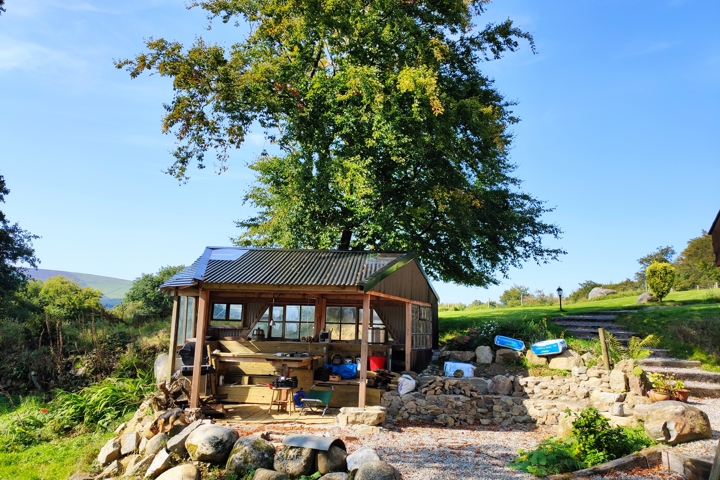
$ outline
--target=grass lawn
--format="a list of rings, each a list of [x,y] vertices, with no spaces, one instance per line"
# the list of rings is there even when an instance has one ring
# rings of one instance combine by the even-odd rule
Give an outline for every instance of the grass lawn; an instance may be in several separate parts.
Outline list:
[[[617,297],[577,303],[563,304],[563,312],[559,312],[559,306],[530,306],[506,308],[482,308],[459,311],[445,311],[439,313],[439,330],[441,342],[464,332],[469,328],[477,328],[488,321],[509,322],[539,322],[544,318],[550,319],[568,315],[574,315],[612,311],[631,311],[618,317],[617,322],[636,332],[642,337],[652,333],[662,338],[660,347],[669,349],[672,357],[700,360],[707,369],[720,370],[720,289],[675,292],[668,295],[662,303],[637,304],[635,296]],[[550,325],[551,331],[557,335],[562,335],[562,329]]]
[[[19,452],[0,452],[0,478],[16,480],[54,480],[68,478],[78,470],[89,471],[89,467],[92,463],[100,449],[114,434],[111,432],[99,434],[86,434],[58,440],[29,447]]]

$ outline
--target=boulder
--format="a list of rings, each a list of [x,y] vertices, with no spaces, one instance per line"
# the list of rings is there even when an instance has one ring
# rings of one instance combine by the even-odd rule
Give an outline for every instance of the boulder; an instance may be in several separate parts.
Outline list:
[[[447,351],[448,357],[450,361],[464,363],[468,363],[472,361],[475,357],[475,351]]]
[[[166,447],[169,452],[174,454],[181,458],[187,455],[185,444],[187,437],[195,430],[202,425],[206,424],[210,424],[210,420],[196,420],[185,428],[179,433],[168,440]]]
[[[314,466],[316,458],[316,451],[310,448],[297,447],[291,446],[284,446],[286,447],[276,452],[274,459],[274,470],[285,473],[289,476],[293,477],[305,475],[311,475],[314,471]]]
[[[336,419],[339,425],[343,426],[352,425],[381,425],[385,422],[386,416],[385,408],[380,406],[369,406],[365,408],[353,407],[341,407],[340,412]]]
[[[347,480],[349,476],[347,472],[332,472],[334,473],[329,473],[321,477],[321,480]]]
[[[625,393],[605,392],[598,390],[593,390],[590,396],[590,400],[592,405],[602,412],[608,412],[615,403],[623,402],[625,398]]]
[[[381,460],[365,462],[359,467],[355,473],[354,480],[400,480],[402,478],[398,470],[391,465]]]
[[[155,455],[153,454],[151,455],[137,456],[127,465],[124,472],[123,477],[142,477],[151,465]]]
[[[641,293],[637,298],[637,303],[644,303],[657,302],[657,298],[650,292],[644,292],[646,293]]]
[[[147,441],[145,445],[144,453],[147,455],[153,455],[157,453],[164,448],[168,441],[168,434],[164,432],[157,434]]]
[[[335,445],[331,445],[327,451],[317,451],[317,471],[324,475],[333,472],[347,472],[347,453],[345,449]]]
[[[662,401],[652,404],[647,410],[644,427],[646,433],[651,439],[673,445],[699,439],[709,439],[713,435],[709,419],[706,413],[697,408],[678,401]]]
[[[105,468],[99,475],[95,477],[96,480],[100,480],[112,478],[116,478],[118,473],[119,473],[120,467],[119,461],[116,459],[109,463]]]
[[[348,471],[351,471],[359,468],[362,464],[367,463],[373,461],[377,461],[381,460],[379,456],[374,449],[367,447],[363,447],[348,455],[347,460],[346,458]]]
[[[188,463],[184,464],[172,468],[161,474],[156,480],[200,480],[201,476],[200,472],[195,465]]]
[[[106,466],[115,460],[120,456],[121,444],[120,438],[114,437],[107,442],[101,449],[98,455],[97,460],[98,464],[102,467]]]
[[[609,378],[610,388],[615,392],[628,392],[628,377],[623,371],[618,369],[615,369],[610,372]]]
[[[577,353],[572,350],[565,350],[559,354],[551,357],[547,366],[551,369],[571,371],[573,367],[581,365],[580,357]]]
[[[588,294],[588,300],[595,298],[598,298],[603,297],[607,295],[617,293],[615,290],[605,288],[601,287],[594,287]]]
[[[284,473],[280,472],[270,469],[265,469],[261,468],[256,470],[251,480],[288,480],[288,476]]]
[[[514,350],[508,349],[498,349],[496,352],[495,362],[499,364],[505,364],[518,363],[523,357],[522,353]]]
[[[246,476],[250,469],[273,469],[274,463],[275,449],[272,444],[264,439],[259,435],[250,435],[238,439],[233,446],[226,465],[227,472],[233,472],[240,478]]]
[[[496,393],[502,395],[507,395],[511,393],[513,389],[513,384],[512,380],[507,377],[503,375],[497,375],[492,378],[490,386],[490,393]]]
[[[200,426],[190,433],[185,442],[185,447],[190,457],[194,461],[198,461],[217,464],[225,464],[232,448],[238,438],[238,433],[234,430],[223,426],[212,424],[205,424]]]
[[[121,436],[121,446],[120,455],[123,456],[128,455],[136,451],[138,446],[140,437],[137,432],[130,431],[125,433]]]
[[[150,465],[146,471],[144,477],[149,478],[147,477],[153,478],[159,475],[169,469],[172,465],[172,460],[169,453],[163,449],[155,455]]]
[[[476,363],[481,364],[491,364],[493,360],[493,354],[491,346],[478,346],[475,351]]]
[[[528,350],[525,355],[526,362],[530,365],[538,365],[540,366],[548,364],[548,359],[544,356],[539,356],[535,354],[532,350]]]
[[[169,356],[168,353],[161,353],[156,359],[154,363],[154,368],[153,368],[156,385],[158,385],[162,382],[166,382],[168,373],[168,360]]]

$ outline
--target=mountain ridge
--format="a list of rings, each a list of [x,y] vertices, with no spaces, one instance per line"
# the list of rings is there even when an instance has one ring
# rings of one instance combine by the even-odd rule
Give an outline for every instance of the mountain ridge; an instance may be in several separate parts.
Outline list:
[[[25,272],[28,276],[36,280],[45,281],[49,278],[56,276],[62,276],[75,281],[83,287],[90,287],[100,290],[103,294],[101,302],[105,308],[111,308],[120,303],[132,285],[133,281],[100,275],[48,269],[26,269]]]

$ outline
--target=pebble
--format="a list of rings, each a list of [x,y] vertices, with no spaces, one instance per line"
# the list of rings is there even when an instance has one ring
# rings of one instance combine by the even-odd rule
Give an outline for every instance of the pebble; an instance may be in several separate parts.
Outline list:
[[[360,434],[350,427],[299,425],[271,425],[274,434],[305,433],[317,435],[328,435],[343,439],[349,453],[364,447],[374,448],[381,457],[399,470],[404,480],[507,479],[532,479],[537,477],[509,468],[506,464],[517,457],[518,449],[531,450],[544,439],[555,434],[554,427],[529,425],[506,427],[493,426],[461,427],[453,428],[427,424],[397,422],[368,435]],[[713,429],[712,439],[684,443],[673,448],[686,455],[706,457],[713,461],[720,437],[720,399],[691,399],[688,403],[699,408],[707,413]],[[659,469],[636,469],[630,472],[620,472],[584,477],[589,480],[612,479],[637,480],[682,480],[682,475]],[[250,426],[236,425],[242,435],[269,428],[267,426]]]

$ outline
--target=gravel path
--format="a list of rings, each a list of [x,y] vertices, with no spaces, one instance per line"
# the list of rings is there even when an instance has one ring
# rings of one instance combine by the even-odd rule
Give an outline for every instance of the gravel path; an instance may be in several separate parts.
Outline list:
[[[241,424],[235,427],[243,434],[269,430],[276,439],[290,433],[303,433],[334,436],[343,440],[350,453],[362,447],[373,447],[382,457],[400,471],[404,480],[509,479],[531,479],[536,477],[509,468],[506,464],[517,456],[518,449],[533,449],[540,441],[554,434],[554,428],[529,426],[508,428],[476,427],[449,428],[431,425],[405,424],[399,423],[377,433],[367,433],[360,428],[299,425],[245,426]],[[705,411],[709,416],[713,430],[713,439],[692,442],[673,447],[687,455],[708,457],[712,462],[720,435],[720,399],[691,400],[689,403]],[[587,477],[589,480],[608,479],[634,480],[638,479],[681,480],[683,476],[658,469],[637,469],[631,472],[623,472]]]

